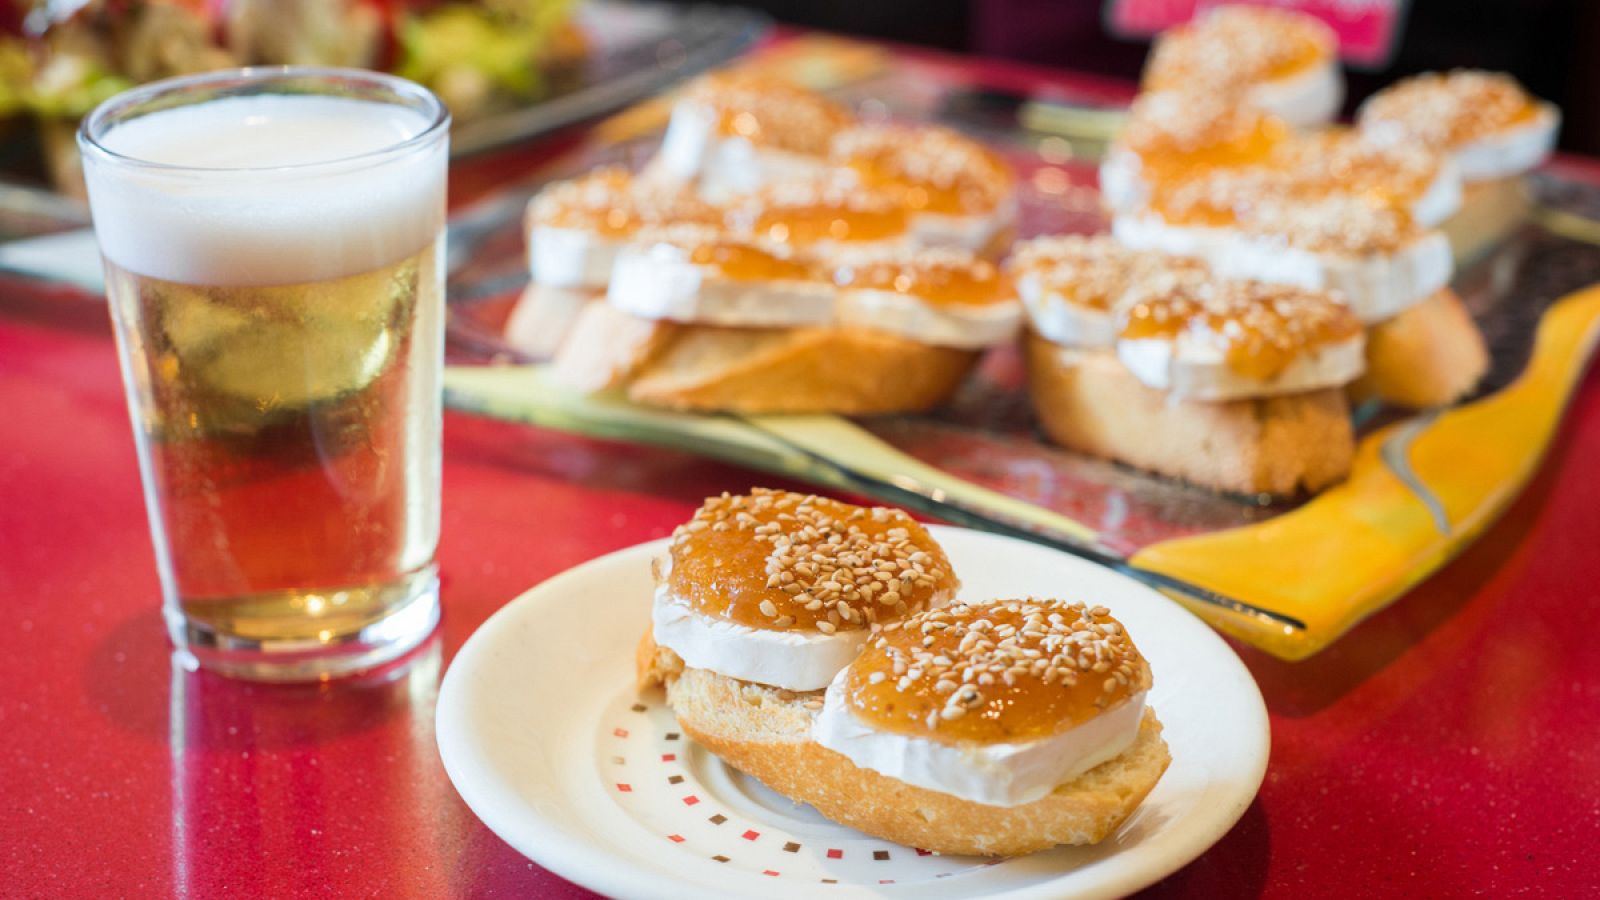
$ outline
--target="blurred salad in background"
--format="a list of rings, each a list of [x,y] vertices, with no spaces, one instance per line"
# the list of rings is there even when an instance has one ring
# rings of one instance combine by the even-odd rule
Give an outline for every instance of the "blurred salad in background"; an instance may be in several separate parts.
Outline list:
[[[51,179],[70,194],[81,191],[73,134],[78,119],[103,100],[133,85],[166,77],[237,66],[288,64],[352,66],[390,71],[427,85],[441,96],[459,122],[538,99],[554,72],[583,60],[588,43],[572,14],[579,0],[75,0],[0,0],[0,121],[32,123]]]

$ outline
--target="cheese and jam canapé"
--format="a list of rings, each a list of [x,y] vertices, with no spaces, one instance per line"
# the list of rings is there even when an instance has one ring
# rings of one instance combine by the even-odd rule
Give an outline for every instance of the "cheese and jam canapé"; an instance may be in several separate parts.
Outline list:
[[[1104,607],[1032,598],[959,605],[926,612],[877,628],[857,659],[832,680],[813,728],[813,739],[856,764],[912,785],[995,806],[1017,806],[1040,799],[1057,787],[1125,751],[1137,737],[1151,680],[1149,667],[1120,623]]]
[[[674,534],[666,562],[660,567],[652,617],[655,642],[676,652],[688,666],[794,691],[819,691],[856,655],[876,624],[891,622],[950,602],[959,584],[944,553],[925,528],[900,510],[860,507],[821,497],[758,488],[750,495],[712,497]]]

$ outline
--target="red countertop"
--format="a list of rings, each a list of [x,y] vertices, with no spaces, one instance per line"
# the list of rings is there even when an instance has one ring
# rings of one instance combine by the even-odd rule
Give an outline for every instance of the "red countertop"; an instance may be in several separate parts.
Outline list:
[[[438,679],[456,651],[483,619],[531,585],[599,554],[664,535],[707,494],[772,482],[771,477],[670,452],[608,443],[448,414],[445,421],[442,566],[444,619],[439,633],[412,656],[375,674],[326,685],[272,688],[173,670],[158,610],[159,594],[123,395],[102,307],[0,278],[0,797],[0,896],[585,896],[585,892],[528,862],[484,828],[458,799],[439,762],[432,726]],[[1150,896],[1422,897],[1529,892],[1554,897],[1592,896],[1600,876],[1600,658],[1594,628],[1600,585],[1600,371],[1589,373],[1541,474],[1504,518],[1456,561],[1316,658],[1293,665],[1241,648],[1266,697],[1274,731],[1271,763],[1260,795],[1231,833],[1198,860],[1149,891]]]

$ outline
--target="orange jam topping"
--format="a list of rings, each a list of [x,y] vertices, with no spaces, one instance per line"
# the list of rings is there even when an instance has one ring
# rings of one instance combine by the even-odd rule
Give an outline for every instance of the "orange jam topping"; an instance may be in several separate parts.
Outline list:
[[[908,227],[908,211],[893,195],[881,190],[871,190],[833,175],[818,178],[778,183],[769,187],[729,215],[735,227],[742,225],[760,239],[801,247],[826,242],[849,243],[892,240],[906,234]]]
[[[1358,255],[1392,253],[1422,238],[1424,234],[1404,209],[1373,206],[1355,197],[1334,195],[1314,200],[1285,199],[1254,204],[1240,219],[1240,228],[1244,233],[1280,241],[1288,246],[1313,252],[1326,252]]]
[[[1362,322],[1345,306],[1326,293],[1259,282],[1220,280],[1180,285],[1160,295],[1147,298],[1126,310],[1119,336],[1125,340],[1158,339],[1174,341],[1185,332],[1223,351],[1225,362],[1237,375],[1268,382],[1284,371],[1300,354],[1362,334]]]
[[[1101,312],[1114,311],[1148,293],[1163,290],[1180,281],[1209,277],[1209,268],[1200,260],[1129,248],[1110,237],[1057,236],[1030,240],[1017,246],[1010,264],[1013,275],[1018,279],[1036,279],[1041,294],[1054,294],[1074,305]]]
[[[745,138],[752,143],[791,152],[815,156],[825,155],[833,135],[854,122],[852,114],[840,105],[784,80],[747,73],[725,72],[706,76],[690,87],[685,99],[709,108],[716,114],[720,134]]]
[[[739,281],[783,280],[806,280],[815,276],[811,267],[800,261],[785,258],[750,243],[726,239],[694,246],[689,253],[689,261],[694,264],[712,267],[727,279]]]
[[[1439,177],[1443,161],[1438,153],[1422,146],[1399,144],[1382,144],[1364,139],[1358,131],[1334,128],[1316,134],[1300,135],[1284,143],[1269,165],[1287,172],[1308,188],[1325,194],[1338,193],[1357,196],[1376,206],[1409,206],[1421,198]]]
[[[1231,6],[1216,9],[1191,23],[1167,31],[1157,40],[1144,74],[1143,87],[1147,90],[1189,89],[1258,84],[1290,77],[1333,59],[1338,40],[1332,30],[1318,18],[1292,11],[1252,6]]]
[[[674,222],[717,222],[722,212],[700,200],[687,190],[642,182],[622,167],[599,167],[577,178],[553,183],[542,189],[529,206],[529,224],[586,230],[609,237],[627,237],[644,225]]]
[[[1391,137],[1404,137],[1436,149],[1448,149],[1525,124],[1538,114],[1539,107],[1514,78],[1504,74],[1472,70],[1458,70],[1447,73],[1428,73],[1405,79],[1383,90],[1363,104],[1358,119],[1361,128],[1384,132]]]
[[[791,258],[770,247],[707,226],[684,224],[640,232],[636,239],[640,244],[669,244],[685,251],[688,262],[713,269],[723,278],[740,281],[812,280],[820,276],[816,268],[804,261]]]
[[[1237,226],[1260,202],[1274,202],[1282,198],[1299,198],[1308,186],[1283,170],[1260,165],[1241,168],[1206,171],[1189,178],[1159,183],[1153,186],[1150,197],[1150,208],[1169,223],[1210,227]]]
[[[758,629],[812,631],[830,634],[907,616],[952,593],[959,586],[944,553],[925,528],[899,509],[867,508],[809,495],[757,488],[751,495],[710,497],[689,522],[674,531],[665,586],[699,613]]]
[[[963,251],[946,249],[923,249],[867,255],[848,261],[835,272],[835,280],[842,287],[895,292],[936,304],[985,305],[1015,301],[1016,295],[1013,286],[994,264]]]
[[[1027,599],[956,605],[883,626],[848,669],[844,695],[852,714],[879,729],[943,741],[1009,742],[1041,738],[1068,730],[1150,688],[1150,668],[1118,621],[1104,607],[1054,600]]]
[[[1152,186],[1189,179],[1198,171],[1258,165],[1269,160],[1290,133],[1285,124],[1225,92],[1194,93],[1172,91],[1143,94],[1131,107],[1129,119],[1119,140],[1119,147],[1139,157],[1142,178]]]
[[[866,184],[888,188],[899,193],[903,203],[913,211],[945,215],[983,214],[993,212],[1012,193],[1015,177],[1006,162],[980,144],[944,128],[879,125],[854,127],[836,135],[832,145],[832,159],[856,171]]]

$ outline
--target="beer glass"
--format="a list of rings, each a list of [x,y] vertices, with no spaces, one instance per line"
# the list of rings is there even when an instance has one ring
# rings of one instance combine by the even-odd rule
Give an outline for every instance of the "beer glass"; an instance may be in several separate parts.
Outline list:
[[[435,557],[439,525],[443,259],[449,114],[431,93],[403,79],[354,70],[289,67],[225,71],[153,83],[111,98],[83,121],[79,142],[132,422],[170,636],[184,665],[262,681],[324,678],[377,665],[406,652],[430,633],[439,619]]]

